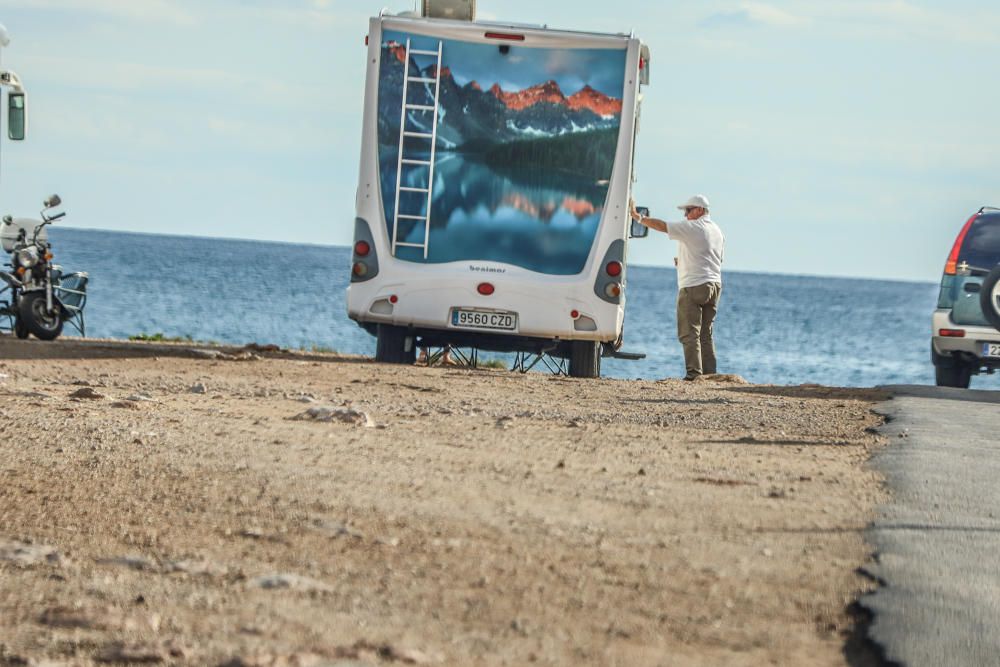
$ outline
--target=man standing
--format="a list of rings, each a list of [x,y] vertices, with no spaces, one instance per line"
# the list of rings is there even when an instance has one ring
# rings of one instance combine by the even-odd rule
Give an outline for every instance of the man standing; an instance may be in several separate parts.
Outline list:
[[[670,239],[680,242],[677,263],[678,285],[677,314],[678,336],[684,350],[686,370],[685,380],[692,380],[703,374],[715,374],[717,370],[713,331],[713,325],[722,288],[721,271],[724,252],[724,236],[718,225],[710,219],[708,199],[701,195],[695,195],[678,208],[684,211],[686,221],[670,222],[640,215],[632,203],[631,217],[651,229],[667,233]]]

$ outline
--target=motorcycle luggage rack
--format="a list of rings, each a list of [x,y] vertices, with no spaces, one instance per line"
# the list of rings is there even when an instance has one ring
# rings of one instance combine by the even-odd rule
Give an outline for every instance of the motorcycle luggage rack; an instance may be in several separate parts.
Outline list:
[[[87,285],[89,281],[89,275],[85,272],[76,272],[61,276],[62,280],[59,286],[54,287],[54,292],[70,315],[64,322],[71,325],[82,337],[86,337],[86,327],[84,309],[87,299]]]

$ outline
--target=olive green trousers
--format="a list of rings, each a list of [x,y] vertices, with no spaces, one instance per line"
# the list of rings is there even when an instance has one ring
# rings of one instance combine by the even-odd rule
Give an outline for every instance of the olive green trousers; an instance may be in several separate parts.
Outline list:
[[[713,324],[716,316],[722,289],[721,284],[712,282],[692,287],[681,288],[678,293],[677,310],[678,337],[683,347],[685,360],[686,372],[685,379],[692,379],[703,374],[715,374],[717,370],[716,356],[713,335]]]

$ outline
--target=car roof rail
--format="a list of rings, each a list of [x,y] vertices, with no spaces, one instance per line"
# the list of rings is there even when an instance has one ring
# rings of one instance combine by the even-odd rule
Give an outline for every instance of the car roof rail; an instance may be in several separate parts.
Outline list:
[[[988,206],[983,206],[979,211],[979,213],[983,213],[985,211],[1000,211],[1000,207]]]

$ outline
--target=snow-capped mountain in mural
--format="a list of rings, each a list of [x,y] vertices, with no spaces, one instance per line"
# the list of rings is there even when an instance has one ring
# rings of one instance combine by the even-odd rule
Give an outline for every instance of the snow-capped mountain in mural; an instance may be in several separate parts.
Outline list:
[[[474,80],[459,86],[451,69],[445,66],[441,70],[438,136],[443,148],[479,148],[490,145],[528,139],[544,138],[618,128],[623,103],[587,85],[568,95],[554,79],[518,90],[504,90],[498,83],[485,90]],[[383,48],[379,109],[379,123],[392,125],[397,131],[380,132],[380,136],[392,137],[398,130],[402,99],[405,47],[389,41]],[[416,104],[433,104],[433,84],[411,84],[408,95],[410,102]],[[430,113],[409,112],[408,128],[427,129],[430,123]],[[410,76],[436,78],[436,64],[422,67],[411,57]]]

